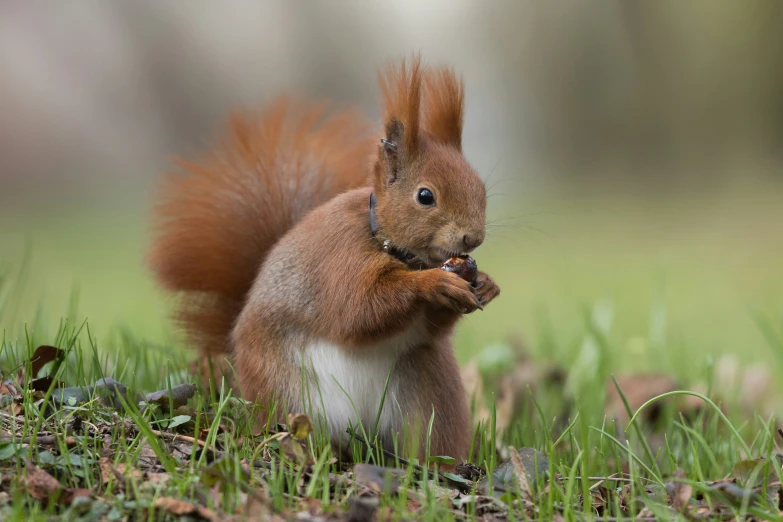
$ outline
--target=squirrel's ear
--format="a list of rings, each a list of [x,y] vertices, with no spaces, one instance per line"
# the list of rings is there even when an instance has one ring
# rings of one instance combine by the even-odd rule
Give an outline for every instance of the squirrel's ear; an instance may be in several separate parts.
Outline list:
[[[385,173],[384,184],[389,185],[393,184],[399,176],[401,170],[408,157],[404,142],[405,134],[405,125],[399,120],[391,118],[386,125],[386,138],[381,139],[381,147],[384,160]]]
[[[414,55],[410,61],[403,60],[391,64],[379,74],[379,85],[383,96],[382,115],[385,126],[385,137],[381,144],[379,155],[377,182],[387,186],[395,182],[407,166],[417,155],[421,146],[419,128],[421,95],[423,76],[420,56]]]

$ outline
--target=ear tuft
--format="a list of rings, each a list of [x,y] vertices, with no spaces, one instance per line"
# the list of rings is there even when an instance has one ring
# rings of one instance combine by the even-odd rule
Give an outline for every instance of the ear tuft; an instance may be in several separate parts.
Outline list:
[[[464,118],[464,84],[462,78],[457,76],[452,68],[440,68],[440,69],[428,71],[424,83],[424,129],[431,138],[438,142],[452,146],[461,151],[461,140]]]
[[[422,94],[422,68],[420,55],[414,55],[409,62],[404,59],[387,67],[385,71],[379,73],[379,83],[383,98],[383,116],[387,134],[386,139],[404,148],[407,156],[412,157],[416,155],[420,147],[419,135],[421,98]],[[397,130],[397,126],[401,135],[404,127],[404,141],[395,139],[389,132]]]

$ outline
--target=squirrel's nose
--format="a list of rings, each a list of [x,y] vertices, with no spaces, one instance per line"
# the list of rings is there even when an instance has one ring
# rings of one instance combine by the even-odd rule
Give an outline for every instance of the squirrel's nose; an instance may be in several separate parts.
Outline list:
[[[484,239],[483,233],[472,233],[470,234],[465,234],[463,237],[463,243],[466,249],[474,249],[481,245]]]

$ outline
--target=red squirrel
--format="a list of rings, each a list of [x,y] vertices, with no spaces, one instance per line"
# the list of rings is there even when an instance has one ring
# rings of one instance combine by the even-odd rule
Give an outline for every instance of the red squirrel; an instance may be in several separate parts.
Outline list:
[[[451,343],[453,328],[462,315],[482,308],[499,294],[499,288],[487,274],[479,271],[473,284],[440,267],[452,257],[474,251],[485,239],[486,186],[462,154],[464,84],[451,68],[426,69],[417,57],[392,64],[378,75],[382,95],[383,135],[379,135],[353,110],[326,115],[326,106],[280,99],[260,115],[234,115],[227,136],[197,162],[177,160],[178,169],[165,178],[155,216],[156,232],[149,257],[161,286],[180,295],[179,317],[203,358],[228,375],[235,371],[243,398],[262,405],[260,422],[283,422],[287,414],[308,408],[327,425],[333,443],[347,449],[347,426],[373,428],[388,376],[389,382],[378,425],[378,439],[388,451],[402,448],[401,434],[416,425],[418,455],[424,454],[426,430],[433,415],[429,453],[466,459],[472,435],[467,400]]]

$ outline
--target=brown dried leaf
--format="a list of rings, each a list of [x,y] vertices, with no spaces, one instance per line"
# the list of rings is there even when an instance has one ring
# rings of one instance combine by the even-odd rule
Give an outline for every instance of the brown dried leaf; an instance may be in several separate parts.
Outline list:
[[[147,472],[146,475],[147,481],[154,485],[165,485],[168,481],[170,477],[168,473],[161,473]]]
[[[125,463],[117,463],[116,469],[121,475],[127,478],[130,478],[137,482],[141,481],[144,475],[142,471],[136,468]],[[146,447],[149,448],[148,444]]]
[[[45,504],[51,501],[57,501],[65,505],[70,505],[77,497],[88,497],[94,492],[90,489],[76,488],[63,488],[59,481],[47,472],[37,467],[33,463],[28,463],[26,473],[25,483],[28,494],[35,499],[40,501]]]
[[[676,381],[666,374],[630,374],[616,377],[616,379],[631,408],[634,412],[647,401],[661,394],[677,390],[679,387]],[[605,414],[609,419],[616,419],[623,424],[630,420],[621,397],[613,381],[607,382]],[[661,409],[655,407],[651,407],[644,411],[645,421],[653,422]]]
[[[511,426],[511,419],[515,409],[515,395],[512,383],[512,376],[501,376],[499,388],[496,393],[496,430],[499,432],[504,432]]]
[[[367,464],[356,464],[353,469],[354,479],[357,483],[379,493],[383,492],[387,492],[391,494],[396,494],[399,488],[399,484],[395,475],[395,471],[391,469]]]
[[[121,488],[125,486],[125,478],[113,465],[111,459],[104,457],[99,460],[99,465],[101,476],[101,483],[105,486],[112,481],[118,482]]]
[[[379,501],[377,498],[369,497],[353,497],[349,499],[349,508],[348,519],[354,522],[370,522],[376,519],[375,516],[379,506]]]
[[[59,482],[47,472],[37,467],[33,463],[28,463],[26,474],[26,484],[27,492],[35,499],[41,501],[48,501],[56,496],[62,488]]]
[[[47,391],[54,381],[54,377],[50,376],[43,377],[37,378],[30,381],[30,387],[32,390],[45,393]]]
[[[509,446],[508,449],[510,454],[510,458],[516,475],[520,491],[526,500],[533,500],[533,491],[527,479],[527,472],[524,464],[518,452],[513,446]]]
[[[685,478],[685,474],[682,469],[678,469],[673,476],[675,480],[674,485],[674,491],[672,497],[672,506],[676,511],[681,512],[687,507],[692,495],[693,489],[691,485],[684,482]]]
[[[46,345],[42,345],[37,348],[30,360],[31,366],[32,378],[36,378],[41,369],[47,364],[56,360],[65,358],[65,352],[57,347]]]
[[[77,498],[82,497],[90,497],[93,493],[93,489],[77,488],[66,488],[58,501],[66,505],[71,505]]]
[[[16,385],[13,380],[7,380],[0,383],[0,395],[5,396],[11,396],[15,397],[21,395],[20,391]]]
[[[262,489],[248,495],[244,508],[244,514],[247,520],[267,520],[271,511],[267,501],[266,496]]]
[[[186,515],[193,516],[209,521],[216,520],[215,514],[207,508],[200,506],[181,500],[169,497],[161,497],[156,500],[154,504],[155,508],[165,511],[176,516],[182,516]]]

